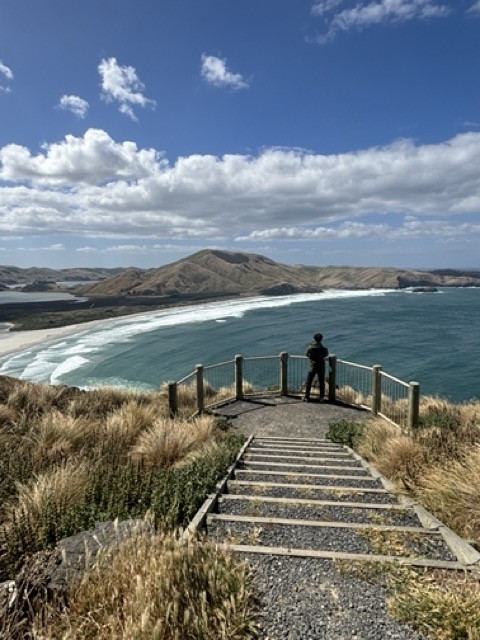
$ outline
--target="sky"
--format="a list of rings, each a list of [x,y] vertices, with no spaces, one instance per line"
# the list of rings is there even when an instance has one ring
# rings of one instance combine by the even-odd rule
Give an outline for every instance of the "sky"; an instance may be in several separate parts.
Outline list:
[[[158,267],[206,248],[257,253],[288,264],[375,266],[410,268],[480,268],[480,0],[81,0],[0,0],[0,264],[24,267]]]

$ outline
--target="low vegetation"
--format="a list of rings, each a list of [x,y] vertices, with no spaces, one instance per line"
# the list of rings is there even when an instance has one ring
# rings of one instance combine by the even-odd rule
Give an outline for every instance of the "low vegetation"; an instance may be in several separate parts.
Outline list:
[[[96,522],[147,518],[154,526],[155,535],[125,543],[121,552],[100,569],[95,569],[69,597],[67,610],[40,614],[38,638],[237,638],[249,618],[248,572],[238,561],[222,556],[210,546],[202,549],[189,545],[179,549],[175,532],[186,525],[233,460],[243,440],[228,428],[208,415],[191,420],[169,418],[166,389],[147,393],[109,389],[86,391],[68,387],[43,385],[0,376],[0,581],[12,579],[32,554],[53,548],[60,539],[94,527]],[[166,606],[173,596],[182,604],[181,610]],[[101,615],[99,597],[106,597],[110,604]],[[204,631],[206,619],[211,620],[211,631]],[[40,622],[48,619],[48,626],[42,631]]]
[[[80,585],[71,592],[67,609],[51,608],[35,618],[34,625],[35,639],[40,640],[110,640],[114,639],[145,640],[160,638],[167,640],[201,639],[206,640],[239,640],[247,637],[254,628],[251,613],[253,597],[249,587],[250,575],[246,565],[228,555],[220,555],[212,545],[179,545],[174,535],[162,535],[134,537],[125,542],[112,558],[107,557],[85,576]]]
[[[331,425],[328,436],[333,440],[351,445],[402,491],[414,497],[448,526],[480,548],[480,402],[452,404],[440,398],[428,397],[422,399],[420,410],[420,425],[410,433],[383,420],[374,420],[361,424],[344,421]],[[480,599],[480,585],[477,577],[439,571],[421,571],[404,568],[382,567],[379,572],[350,566],[347,570],[368,579],[374,575],[376,579],[386,580],[391,611],[398,617],[413,624],[421,631],[438,640],[477,640],[480,636],[480,616],[478,606]]]

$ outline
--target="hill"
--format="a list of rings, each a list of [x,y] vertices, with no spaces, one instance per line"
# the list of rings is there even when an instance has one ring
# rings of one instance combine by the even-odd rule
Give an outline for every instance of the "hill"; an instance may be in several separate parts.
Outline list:
[[[82,268],[56,269],[32,267],[30,268],[22,268],[14,266],[5,265],[0,265],[0,287],[7,288],[7,285],[26,285],[31,286],[36,283],[53,284],[57,282],[92,281],[92,282],[111,277],[125,269],[119,268]]]
[[[203,250],[176,262],[154,269],[128,269],[112,277],[90,286],[82,287],[82,294],[90,295],[182,296],[186,294],[225,295],[280,295],[317,292],[327,288],[352,289],[387,288],[400,288],[426,286],[480,286],[480,272],[451,270],[424,271],[377,267],[362,267],[334,266],[320,267],[282,264],[262,255],[215,250]]]

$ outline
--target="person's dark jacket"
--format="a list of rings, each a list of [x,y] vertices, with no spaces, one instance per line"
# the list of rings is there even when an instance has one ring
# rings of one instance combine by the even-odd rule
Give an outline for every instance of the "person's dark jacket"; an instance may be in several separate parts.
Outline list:
[[[307,349],[306,354],[310,361],[310,366],[311,370],[316,369],[324,369],[324,360],[328,355],[328,349],[320,342],[313,341],[309,345]]]

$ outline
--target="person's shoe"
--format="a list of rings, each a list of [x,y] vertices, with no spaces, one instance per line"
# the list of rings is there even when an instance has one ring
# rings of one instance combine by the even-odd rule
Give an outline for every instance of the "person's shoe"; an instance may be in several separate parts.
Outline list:
[[[303,402],[310,402],[310,397],[304,396],[302,399]]]

